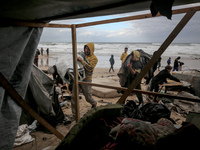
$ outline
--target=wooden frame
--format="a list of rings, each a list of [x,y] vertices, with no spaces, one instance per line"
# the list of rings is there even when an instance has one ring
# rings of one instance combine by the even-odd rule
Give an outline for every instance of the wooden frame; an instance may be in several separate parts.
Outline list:
[[[78,98],[79,100],[78,91],[78,80],[77,59],[77,53],[76,32],[76,28],[86,27],[91,26],[103,24],[126,21],[150,18],[152,17],[151,14],[145,14],[141,15],[136,15],[128,17],[124,17],[120,18],[106,20],[79,24],[75,25],[59,24],[44,23],[26,22],[6,22],[0,23],[0,26],[6,26],[10,25],[15,26],[39,27],[61,28],[71,28],[72,32],[72,36],[73,56],[73,65],[75,69],[74,70],[74,85],[76,89],[75,94],[74,92],[75,96],[76,108],[75,106],[76,114],[76,121],[80,120],[79,119],[79,107]],[[133,82],[118,101],[119,104],[123,103],[126,98],[132,91],[141,80],[148,71],[156,61],[162,54],[175,38],[195,13],[196,11],[200,11],[200,6],[196,6],[198,7],[192,7],[181,9],[173,10],[172,13],[175,14],[187,13],[180,22],[177,26],[168,37],[161,46],[140,74]],[[160,17],[160,14],[156,15]]]
[[[174,95],[164,93],[160,93],[154,92],[146,91],[135,89],[134,88],[131,92],[139,93],[143,94],[152,95],[156,96],[155,95],[160,97],[164,97],[178,99],[189,101],[194,102],[196,102],[200,103],[200,99],[196,98],[186,97]],[[81,82],[79,81],[78,83],[83,85],[87,85],[99,87],[105,88],[118,90],[122,91],[126,91],[128,89],[124,87],[119,87],[107,85],[92,83],[85,82]]]

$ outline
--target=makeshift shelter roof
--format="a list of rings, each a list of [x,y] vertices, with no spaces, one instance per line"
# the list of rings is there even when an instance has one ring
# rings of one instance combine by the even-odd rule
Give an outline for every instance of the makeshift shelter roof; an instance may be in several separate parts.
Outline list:
[[[32,0],[10,0],[8,1],[4,0],[0,6],[0,19],[11,20],[32,21],[47,22],[52,20],[65,19],[71,19],[89,17],[108,15],[124,13],[139,11],[145,10],[149,10],[151,2],[151,0],[94,0],[58,0],[42,0],[38,1]],[[173,6],[188,4],[193,3],[200,2],[199,0],[175,0]]]

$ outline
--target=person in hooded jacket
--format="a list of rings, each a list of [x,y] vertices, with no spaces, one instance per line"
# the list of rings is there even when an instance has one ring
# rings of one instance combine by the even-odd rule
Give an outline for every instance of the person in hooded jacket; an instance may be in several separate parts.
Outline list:
[[[115,62],[114,57],[114,55],[111,55],[111,58],[109,59],[111,67],[110,66],[109,73],[111,70],[112,69],[114,73],[114,69],[113,66]]]
[[[122,65],[128,55],[127,53],[128,49],[129,48],[125,47],[124,51],[121,56],[120,59],[122,61]]]
[[[130,72],[130,76],[129,74],[127,81],[125,85],[125,87],[128,87],[133,81],[141,71],[143,68],[143,66],[140,60],[140,53],[137,51],[133,51],[131,54],[131,58],[130,62],[128,62],[127,66]],[[142,104],[143,104],[143,98],[141,93],[136,93],[136,95],[139,101],[139,105]],[[136,90],[137,89],[141,90],[141,87],[140,83],[136,86]]]
[[[94,69],[98,61],[97,57],[94,54],[94,43],[89,43],[85,45],[84,46],[84,50],[85,58],[88,60],[86,61],[79,57],[76,59],[81,62],[85,70],[85,79],[82,81],[87,82],[92,82],[92,77]],[[93,98],[91,92],[91,86],[87,85],[79,85],[79,86],[82,90],[82,92],[85,97],[86,101],[92,105],[92,107],[96,107],[97,103]],[[73,95],[74,88],[72,92],[71,108],[72,110],[73,118],[75,118],[75,108],[74,93]]]

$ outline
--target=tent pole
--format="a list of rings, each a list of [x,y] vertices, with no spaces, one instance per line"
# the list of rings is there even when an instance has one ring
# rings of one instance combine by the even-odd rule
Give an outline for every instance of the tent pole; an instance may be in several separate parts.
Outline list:
[[[187,101],[196,102],[200,103],[200,99],[196,98],[186,97],[175,95],[168,94],[164,93],[160,93],[154,92],[146,91],[135,89],[133,89],[132,92],[137,93],[145,94],[150,95],[155,95],[161,97],[165,97],[170,98],[179,99]],[[124,87],[119,87],[107,85],[100,84],[94,83],[83,82],[79,81],[78,83],[83,85],[87,85],[99,87],[105,88],[118,90],[122,91],[126,91],[128,89]]]
[[[72,92],[74,92],[75,108],[76,121],[77,123],[80,118],[79,111],[79,93],[78,88],[79,90],[78,85],[78,76],[77,61],[77,48],[76,33],[76,26],[74,23],[72,26],[71,24],[72,36],[72,40],[73,56],[73,60],[74,76],[74,86],[73,84],[74,88],[73,86],[74,91]]]
[[[171,33],[163,43],[159,49],[156,52],[145,67],[144,67],[142,71],[131,84],[128,88],[120,98],[117,103],[123,104],[123,103],[130,94],[131,93],[133,89],[135,89],[138,84],[140,84],[140,83],[142,79],[145,75],[156,62],[162,54],[167,48],[180,32],[192,17],[195,14],[196,10],[194,9],[190,9]]]
[[[25,109],[27,113],[28,113],[33,117],[46,128],[61,140],[65,139],[64,138],[64,136],[59,132],[45,120],[40,116],[30,107],[26,103],[23,99],[18,93],[7,80],[2,74],[0,71],[0,85],[2,85],[2,86],[15,102],[20,105],[23,109]]]

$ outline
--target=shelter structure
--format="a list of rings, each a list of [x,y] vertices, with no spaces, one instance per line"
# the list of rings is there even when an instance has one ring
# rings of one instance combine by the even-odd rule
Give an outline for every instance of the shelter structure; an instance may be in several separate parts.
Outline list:
[[[115,1],[111,0],[103,1],[80,0],[72,1],[68,0],[58,1],[53,0],[53,1],[42,0],[37,2],[33,0],[28,1],[24,0],[12,0],[8,1],[4,1],[0,6],[0,20],[1,18],[0,33],[1,37],[0,44],[0,71],[3,76],[1,76],[1,80],[8,80],[23,100],[26,94],[28,83],[30,79],[32,65],[36,49],[42,33],[43,27],[62,28],[71,28],[72,34],[73,59],[74,71],[74,81],[76,100],[76,120],[79,121],[78,89],[77,58],[77,50],[76,29],[82,27],[124,21],[139,19],[143,19],[152,17],[151,14],[146,14],[121,18],[100,21],[88,23],[67,25],[65,24],[49,24],[48,22],[53,20],[70,19],[85,17],[90,17],[124,13],[144,10],[149,9],[151,2],[150,0],[119,0]],[[12,93],[6,92],[1,81],[2,86],[0,88],[0,130],[1,136],[0,149],[12,149],[21,113],[21,108],[13,99]],[[167,48],[170,44],[196,12],[200,10],[200,6],[187,8],[172,11],[172,14],[187,13],[167,38],[143,70],[140,76],[136,78],[119,100],[118,103],[122,103],[143,77],[146,73]],[[175,0],[174,5],[180,5],[200,2],[199,0]],[[156,15],[160,17],[160,14]]]

